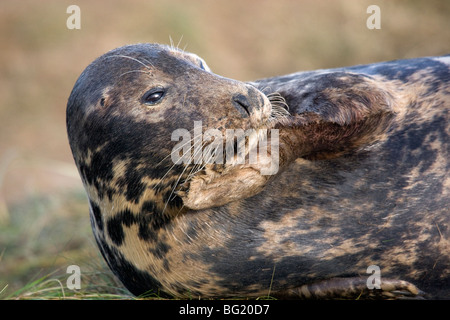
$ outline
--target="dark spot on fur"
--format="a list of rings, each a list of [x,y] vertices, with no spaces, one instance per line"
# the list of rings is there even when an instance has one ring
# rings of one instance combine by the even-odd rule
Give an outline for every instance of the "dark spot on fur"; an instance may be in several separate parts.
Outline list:
[[[163,266],[165,271],[169,272],[171,271],[170,268],[170,264],[168,260],[169,259],[163,259]]]
[[[122,245],[124,238],[124,234],[123,229],[122,222],[117,220],[117,219],[112,218],[114,219],[110,219],[107,223],[107,228],[108,234],[112,241],[118,246]]]
[[[194,281],[192,280],[188,282],[188,286],[198,290],[201,289],[202,286],[205,285],[209,284],[209,283],[208,279],[200,279],[202,280],[198,280]]]
[[[145,189],[145,184],[144,184],[140,182],[135,182],[134,184],[130,184],[129,182],[125,195],[126,193],[126,199],[129,201],[133,201],[134,203],[138,203],[140,197],[144,191]]]
[[[162,214],[162,213],[157,207],[154,201],[147,201],[143,203],[141,210],[144,214],[151,214],[153,213],[158,214]]]
[[[101,212],[99,206],[98,206],[92,201],[90,201],[91,206],[92,210],[92,214],[94,218],[95,222],[95,223],[100,231],[103,231],[103,222]]]
[[[97,113],[91,113],[84,123],[84,127],[76,132],[77,136],[71,138],[77,141],[80,173],[83,180],[96,188],[100,199],[106,196],[111,197],[115,191],[110,183],[114,176],[113,167],[114,161],[131,160],[127,165],[123,177],[118,179],[117,184],[119,191],[124,193],[128,201],[138,203],[147,186],[142,181],[143,177],[159,178],[165,174],[172,165],[170,157],[166,159],[161,155],[165,152],[156,152],[148,147],[158,139],[163,139],[169,154],[172,146],[167,144],[167,139],[171,137],[161,132],[164,128],[159,128],[150,123],[138,122],[124,115],[119,117],[111,114],[104,115]],[[146,164],[139,160],[135,161],[132,159],[150,159],[159,165]],[[92,131],[91,126],[95,126],[95,135],[87,136],[83,133]],[[174,175],[181,169],[176,167],[171,170]],[[112,110],[117,106],[112,106],[107,110]],[[90,158],[89,162],[85,160]],[[73,135],[76,133],[68,133]]]
[[[138,234],[139,238],[145,241],[157,241],[158,230],[165,226],[170,221],[170,217],[163,214],[152,201],[148,201],[143,204],[141,212],[135,215],[129,210],[125,210],[108,219],[107,224],[107,232],[113,242],[118,246],[123,245],[124,237],[123,225],[129,227],[133,224],[138,224]],[[163,246],[156,251],[159,253],[165,252],[166,247]]]
[[[124,225],[130,228],[131,224],[138,222],[136,218],[130,210],[124,210],[108,220],[107,223],[107,231],[109,236],[114,243],[118,246],[122,245],[124,238],[123,224]]]
[[[168,251],[169,251],[170,247],[168,244],[162,241],[159,241],[154,248],[152,248],[149,250],[155,257],[159,259],[163,259]]]
[[[140,216],[139,227],[139,231],[138,235],[141,240],[153,242],[158,240],[158,231],[168,223],[170,222],[171,218],[163,213],[156,207],[155,203],[151,201],[148,201],[143,204],[142,209]]]
[[[173,194],[172,189],[171,187],[170,189],[166,191],[163,195],[163,201],[165,204],[170,202],[172,197],[174,196],[174,192]]]
[[[139,270],[127,260],[123,256],[117,249],[111,247],[103,240],[96,238],[99,248],[109,267],[120,280],[133,295],[137,296],[141,295],[156,294],[160,297],[170,298],[170,296],[159,290],[162,288],[161,283],[146,272]]]
[[[177,207],[179,208],[183,206],[183,200],[178,196],[174,193],[172,191],[172,186],[169,190],[163,194],[163,199],[164,203],[172,207]]]

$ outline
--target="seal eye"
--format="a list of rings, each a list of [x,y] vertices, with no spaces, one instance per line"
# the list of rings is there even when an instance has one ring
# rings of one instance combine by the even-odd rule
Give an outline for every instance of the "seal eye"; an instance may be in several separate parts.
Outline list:
[[[150,105],[154,105],[160,102],[164,96],[165,94],[165,90],[162,88],[154,88],[145,93],[142,99],[144,104]]]

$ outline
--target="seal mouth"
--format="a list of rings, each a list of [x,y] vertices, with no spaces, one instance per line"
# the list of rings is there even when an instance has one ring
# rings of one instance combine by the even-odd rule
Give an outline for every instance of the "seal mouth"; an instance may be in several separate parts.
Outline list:
[[[248,130],[238,129],[226,131],[226,139],[216,144],[216,139],[202,143],[203,154],[208,156],[202,164],[186,166],[184,170],[190,172],[181,178],[180,183],[175,188],[175,194],[182,198],[184,206],[196,210],[223,205],[230,202],[249,197],[261,191],[268,180],[278,172],[279,160],[279,138],[278,129],[273,129],[276,124],[289,117],[288,106],[284,98],[279,93],[272,93],[264,96],[266,104],[259,114],[260,118],[257,125],[253,124]],[[214,159],[217,154],[222,155],[221,161],[207,161]]]
[[[192,167],[190,172],[181,184],[175,187],[175,194],[181,197],[184,206],[194,210],[198,210],[225,205],[225,204],[250,197],[260,192],[270,178],[278,172],[279,166],[279,140],[278,129],[252,129],[248,135],[244,132],[241,136],[233,137],[232,143],[226,143],[221,146],[225,150],[226,156],[224,163],[205,163],[198,167]],[[211,149],[212,142],[204,148]]]
[[[266,104],[257,112],[248,110],[247,103],[238,99],[235,99],[239,105],[244,105],[243,108],[250,117],[251,126],[246,129],[226,129],[222,134],[223,139],[217,143],[217,136],[202,142],[201,148],[204,156],[204,168],[209,164],[214,164],[214,169],[222,166],[225,170],[229,167],[246,164],[252,161],[253,153],[261,146],[261,142],[268,144],[272,143],[273,136],[270,131],[279,123],[291,116],[289,112],[289,107],[284,98],[277,92],[267,94],[261,93],[264,97]]]

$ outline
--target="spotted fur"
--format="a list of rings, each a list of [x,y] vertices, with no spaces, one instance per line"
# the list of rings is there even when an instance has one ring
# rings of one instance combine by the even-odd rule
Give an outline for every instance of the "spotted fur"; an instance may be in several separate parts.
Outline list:
[[[69,98],[67,109],[67,128],[72,151],[89,199],[92,228],[100,250],[111,269],[133,294],[155,293],[164,296],[187,297],[254,297],[266,295],[294,298],[354,298],[375,293],[364,286],[367,266],[378,265],[381,271],[383,297],[426,294],[433,298],[450,298],[449,149],[450,57],[422,58],[327,70],[303,72],[246,83],[223,78],[212,73],[203,60],[192,54],[160,45],[141,44],[118,48],[97,59],[81,74]],[[259,181],[258,167],[220,165],[201,167],[174,165],[169,155],[176,142],[171,141],[171,133],[178,128],[192,129],[193,121],[201,121],[206,128],[275,128],[280,130],[280,161],[282,169],[275,175]],[[220,197],[227,197],[225,185],[231,190],[236,183],[247,183],[253,191],[225,204],[195,210],[183,204],[187,198],[214,184],[222,187]],[[165,89],[162,103],[154,105],[143,104],[144,94],[154,87]],[[289,113],[274,113],[269,98],[276,91],[289,107]],[[248,177],[239,179],[240,170],[247,170]],[[248,181],[258,181],[259,185],[253,185]]]

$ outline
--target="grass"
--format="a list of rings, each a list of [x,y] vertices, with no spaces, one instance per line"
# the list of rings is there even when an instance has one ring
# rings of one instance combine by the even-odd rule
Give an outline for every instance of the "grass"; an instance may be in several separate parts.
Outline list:
[[[69,289],[66,283],[68,275],[58,274],[60,275],[48,274],[30,282],[13,292],[6,294],[8,284],[0,289],[0,299],[9,300],[139,300],[143,299],[148,300],[158,300],[162,299],[166,300],[168,298],[162,298],[157,294],[154,293],[146,294],[136,297],[132,295],[122,286],[117,284],[117,280],[109,272],[96,272],[82,273],[83,284],[80,289]],[[255,298],[247,298],[244,300],[256,300],[260,301],[273,300],[278,300],[270,295],[270,287],[268,295]],[[242,298],[235,298],[229,300],[242,300]],[[186,300],[195,300],[192,298]]]
[[[91,231],[86,200],[82,190],[79,192],[55,195],[51,197],[37,196],[9,208],[9,222],[0,226],[0,299],[129,299],[133,297],[113,275],[106,265],[95,244]],[[81,270],[81,290],[72,290],[67,287],[67,280],[72,274],[66,272],[68,265],[78,265]]]
[[[68,275],[61,275],[57,276],[49,274],[33,281],[27,284],[23,287],[2,298],[9,300],[13,299],[18,300],[78,300],[93,300],[134,299],[134,297],[128,293],[126,289],[115,286],[115,280],[108,277],[103,273],[92,272],[94,273],[82,274],[83,284],[79,290],[75,289],[68,289],[66,281]],[[6,287],[1,291],[5,291]],[[86,280],[89,283],[86,285]]]

